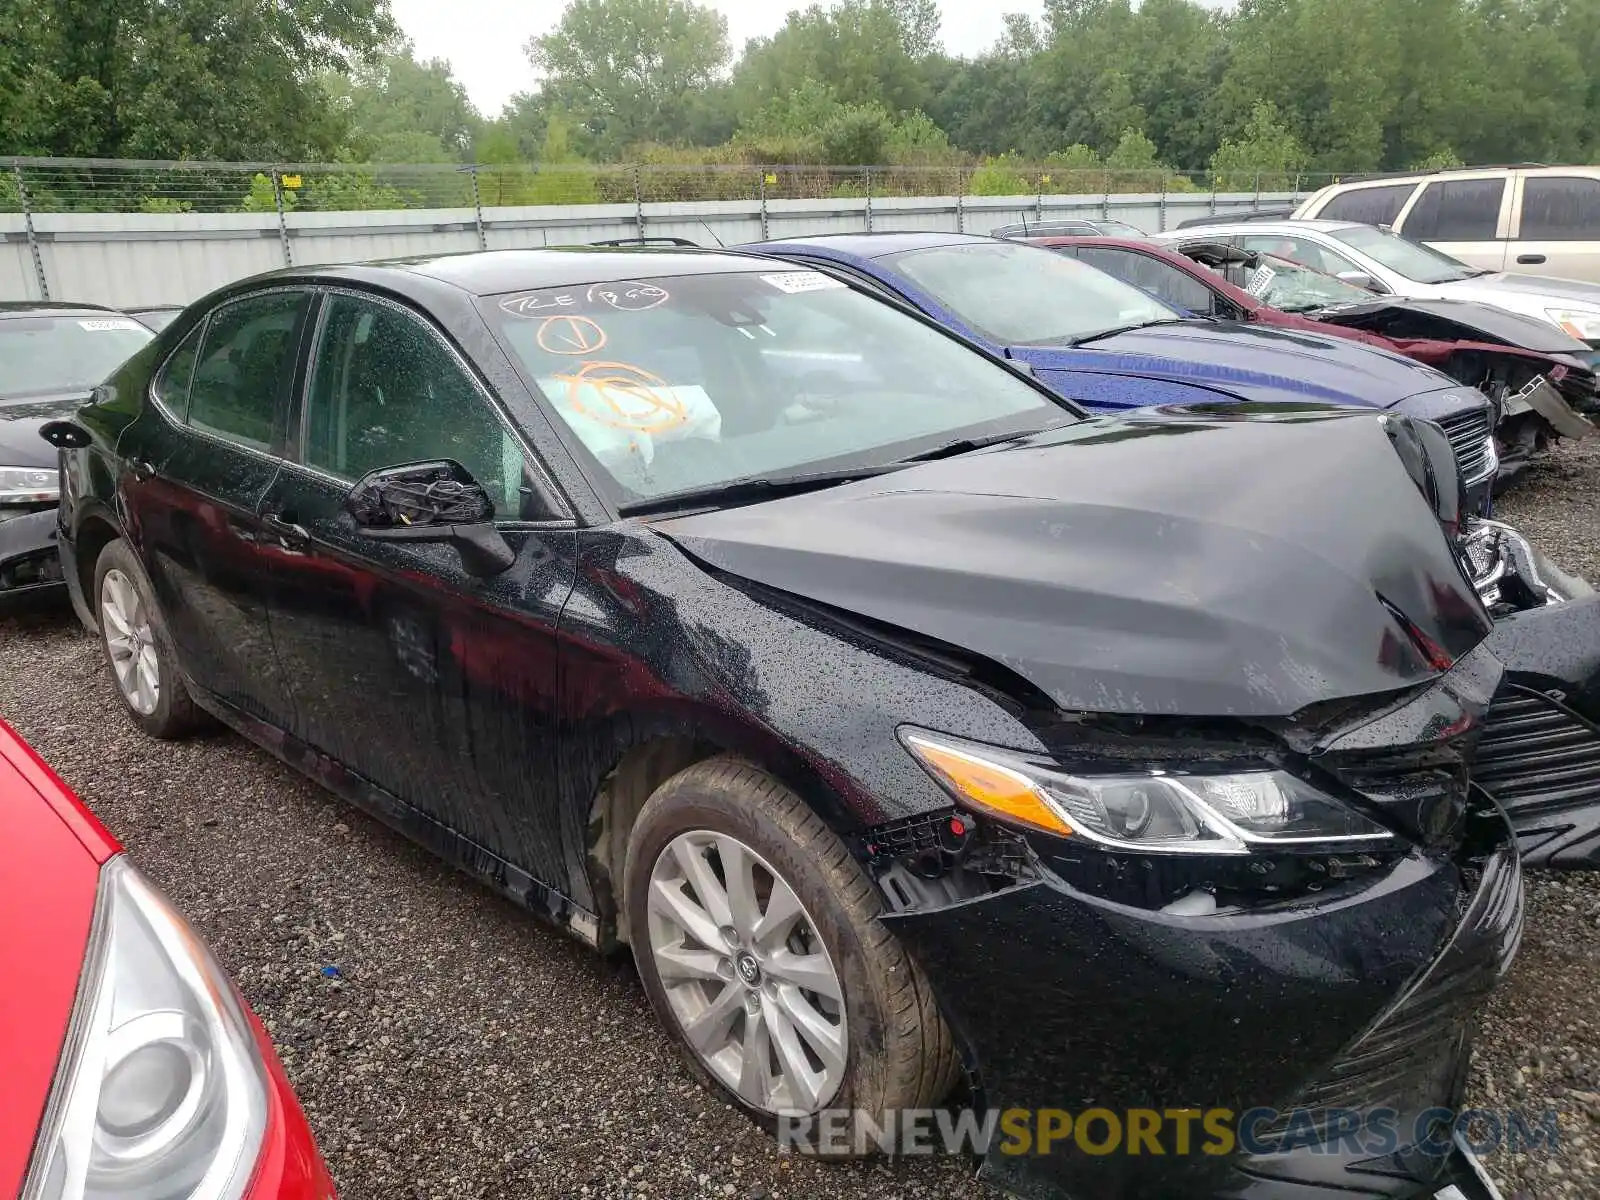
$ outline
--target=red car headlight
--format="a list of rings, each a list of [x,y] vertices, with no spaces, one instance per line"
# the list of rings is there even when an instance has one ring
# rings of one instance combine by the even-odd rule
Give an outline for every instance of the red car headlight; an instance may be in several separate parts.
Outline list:
[[[69,1031],[21,1200],[237,1200],[248,1189],[261,1148],[269,1110],[269,1080],[248,1018],[229,980],[200,938],[127,860],[118,856],[103,867],[89,947]]]

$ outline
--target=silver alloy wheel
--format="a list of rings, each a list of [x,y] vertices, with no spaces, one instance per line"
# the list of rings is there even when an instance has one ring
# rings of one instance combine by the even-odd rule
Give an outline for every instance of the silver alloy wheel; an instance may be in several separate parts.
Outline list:
[[[661,851],[651,871],[648,900],[648,937],[653,962],[678,1025],[706,1068],[751,1106],[770,1113],[814,1112],[829,1102],[842,1084],[849,1054],[842,982],[832,958],[796,893],[759,854],[730,835],[696,830],[679,836]]]
[[[133,582],[120,570],[113,568],[106,573],[101,586],[100,615],[111,664],[119,687],[127,703],[138,713],[147,716],[154,714],[159,702],[161,683],[153,629],[145,604]]]

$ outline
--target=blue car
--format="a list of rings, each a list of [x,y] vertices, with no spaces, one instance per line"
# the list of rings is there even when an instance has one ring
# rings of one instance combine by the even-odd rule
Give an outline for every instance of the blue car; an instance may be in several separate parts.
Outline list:
[[[1047,386],[1095,411],[1115,411],[1152,405],[1214,403],[1223,398],[1303,406],[1307,402],[1394,410],[1436,421],[1452,439],[1473,508],[1485,505],[1498,465],[1491,432],[1494,419],[1487,397],[1430,366],[1351,340],[1295,330],[1195,316],[1095,268],[1037,246],[978,236],[931,232],[831,235],[766,242],[743,248],[823,270],[912,306],[996,354],[1025,365]]]

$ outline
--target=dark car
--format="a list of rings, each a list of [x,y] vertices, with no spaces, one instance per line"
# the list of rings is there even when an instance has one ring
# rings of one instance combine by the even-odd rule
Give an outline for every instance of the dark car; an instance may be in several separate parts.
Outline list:
[[[1475,301],[1380,296],[1294,261],[1198,235],[1192,240],[1160,244],[1121,238],[1036,238],[1035,243],[1077,258],[1145,290],[1169,304],[1200,315],[1328,333],[1360,341],[1434,365],[1455,379],[1483,390],[1503,413],[1496,427],[1500,481],[1513,477],[1557,437],[1587,437],[1595,431],[1583,414],[1600,410],[1594,369],[1585,362],[1589,347],[1551,324]]]
[[[1244,221],[1255,221],[1282,220],[1291,217],[1295,211],[1294,206],[1271,206],[1240,212],[1236,211],[1224,214],[1214,214],[1188,219],[1179,223],[1176,228],[1183,229],[1229,224]]]
[[[1001,226],[991,231],[991,236],[1002,238],[1028,238],[1046,236],[1101,236],[1139,238],[1147,236],[1145,232],[1127,223],[1109,219],[1055,219],[1033,222],[1026,221]]]
[[[83,405],[91,388],[154,336],[149,329],[116,310],[90,305],[14,302],[0,304],[0,611],[36,602],[63,590],[55,541],[58,487],[57,454],[37,436],[41,423]]]
[[[1457,468],[1439,428],[1401,415],[1227,404],[1094,418],[929,320],[824,274],[730,253],[654,249],[492,252],[401,263],[295,268],[234,284],[192,308],[47,436],[66,449],[62,547],[77,608],[103,639],[117,690],[136,725],[166,739],[219,719],[501,891],[604,950],[629,945],[649,999],[697,1077],[763,1125],[825,1149],[861,1150],[805,1126],[823,1110],[876,1123],[940,1104],[965,1068],[986,1111],[1391,1107],[1409,1146],[1424,1113],[1459,1102],[1467,1030],[1517,943],[1523,901],[1513,827],[1473,781],[1490,742],[1501,801],[1534,795],[1530,861],[1592,862],[1600,643],[1593,603],[1520,601],[1539,565],[1497,563],[1496,624],[1479,596],[1484,530],[1465,537]],[[985,1175],[1038,1196],[1249,1195],[1283,1200],[1488,1194],[1448,1132],[1377,1180],[1345,1140],[1282,1146],[1265,1118],[1226,1154],[1018,1154],[986,1141]],[[1521,739],[1562,722],[1564,774],[1548,780]]]
[[[1484,508],[1497,471],[1490,405],[1481,393],[1424,364],[1335,336],[1196,316],[1090,266],[1023,242],[944,233],[834,234],[745,247],[802,265],[847,275],[927,314],[997,354],[1027,365],[1053,390],[1096,411],[1119,411],[1148,405],[1215,402],[1228,397],[1266,403],[1323,403],[1386,409],[1432,420],[1445,428],[1455,446],[1474,510]]]
[[[182,311],[184,306],[174,304],[172,305],[158,305],[135,307],[123,310],[154,331],[160,331],[173,321]]]

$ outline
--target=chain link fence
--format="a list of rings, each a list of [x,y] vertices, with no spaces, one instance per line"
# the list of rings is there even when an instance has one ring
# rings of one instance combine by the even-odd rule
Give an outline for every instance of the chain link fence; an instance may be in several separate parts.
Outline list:
[[[1232,172],[1221,178],[1209,172],[1032,166],[1002,160],[974,166],[905,166],[871,167],[717,164],[691,165],[305,164],[170,162],[13,158],[0,159],[0,212],[153,214],[371,211],[563,205],[685,203],[727,201],[855,199],[924,196],[1026,196],[1226,193],[1308,193],[1335,179],[1336,175]]]

